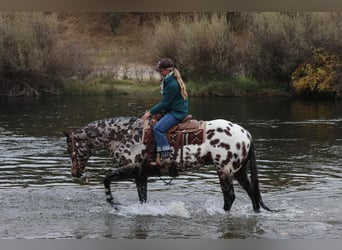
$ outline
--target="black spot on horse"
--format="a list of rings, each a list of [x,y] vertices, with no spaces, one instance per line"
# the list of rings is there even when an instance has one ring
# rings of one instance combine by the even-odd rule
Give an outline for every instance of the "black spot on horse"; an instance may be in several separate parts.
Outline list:
[[[242,154],[245,159],[247,156],[247,151],[245,142],[242,142]]]
[[[135,136],[134,134],[134,140],[135,142],[139,142],[140,141],[140,137],[137,133]]]
[[[236,147],[239,151],[241,149],[241,145],[242,144],[238,143],[237,142]]]
[[[207,139],[210,140],[215,134],[215,130],[214,129],[210,129],[212,130],[208,130],[206,133],[207,135]]]
[[[233,154],[230,150],[227,154],[227,160],[231,161],[230,160],[233,158]]]
[[[196,154],[194,155],[196,159],[200,159],[201,157],[200,158],[201,152],[201,148],[198,148]]]
[[[210,140],[210,144],[213,146],[219,143],[220,140],[219,139],[215,139],[211,141]]]
[[[231,160],[227,158],[227,160],[226,158],[223,162],[222,160],[221,166],[223,167],[229,164],[230,161]]]
[[[234,169],[235,169],[239,168],[240,164],[240,159],[237,159],[237,160],[232,163],[234,164],[232,164]]]
[[[222,133],[223,131],[223,129],[219,127],[219,128],[216,129],[216,131]]]
[[[226,135],[231,136],[232,136],[231,132],[229,130],[231,129],[227,130],[229,129],[225,129],[224,132]]]
[[[135,162],[142,163],[143,161],[143,160],[140,154],[139,154],[135,156]]]
[[[220,144],[221,147],[227,149],[225,150],[230,150],[230,145],[223,142],[221,143]]]

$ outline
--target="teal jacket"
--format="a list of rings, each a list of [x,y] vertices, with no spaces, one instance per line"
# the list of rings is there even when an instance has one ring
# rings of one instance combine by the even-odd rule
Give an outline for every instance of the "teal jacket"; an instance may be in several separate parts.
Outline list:
[[[151,108],[150,112],[153,114],[160,112],[164,112],[164,114],[172,114],[176,118],[181,120],[187,116],[188,112],[188,99],[184,100],[182,96],[181,97],[181,92],[180,87],[176,79],[173,74],[165,76],[162,82],[163,86],[162,91],[163,98],[160,102]]]

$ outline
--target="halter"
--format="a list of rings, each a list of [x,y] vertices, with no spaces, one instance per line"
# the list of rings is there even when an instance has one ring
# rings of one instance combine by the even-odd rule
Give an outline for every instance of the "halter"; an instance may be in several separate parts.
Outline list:
[[[70,136],[71,140],[71,154],[72,158],[74,156],[76,156],[75,143],[74,136],[75,138],[74,132],[72,132]]]
[[[77,169],[81,171],[83,174],[84,172],[85,171],[81,168],[77,158],[76,148],[75,137],[75,135],[73,131],[70,136],[71,142],[71,157],[73,165],[74,165],[74,161],[76,161],[76,165]]]

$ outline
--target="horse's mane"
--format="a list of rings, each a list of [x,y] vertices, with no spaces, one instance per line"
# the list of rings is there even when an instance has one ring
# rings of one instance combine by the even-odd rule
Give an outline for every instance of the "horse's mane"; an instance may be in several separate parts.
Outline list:
[[[103,118],[105,119],[97,120],[92,122],[85,126],[92,126],[104,123],[107,124],[115,124],[119,123],[128,124],[136,122],[139,119],[136,117],[126,117],[120,116],[122,117]]]

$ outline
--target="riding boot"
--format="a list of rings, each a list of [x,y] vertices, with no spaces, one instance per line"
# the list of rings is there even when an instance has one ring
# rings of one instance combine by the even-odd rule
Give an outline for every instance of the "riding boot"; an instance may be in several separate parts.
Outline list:
[[[162,151],[160,154],[160,167],[165,168],[163,167],[168,168],[170,166],[172,161],[171,160],[170,155],[170,151]]]
[[[163,168],[164,167],[167,165],[170,165],[171,161],[170,157],[169,156],[169,151],[161,151],[163,152],[158,152],[156,156],[156,161],[154,162],[150,162],[151,166],[158,166]]]
[[[153,166],[161,166],[161,161],[160,157],[161,159],[161,154],[159,152],[156,154],[156,158],[154,162],[150,162],[150,165]]]

